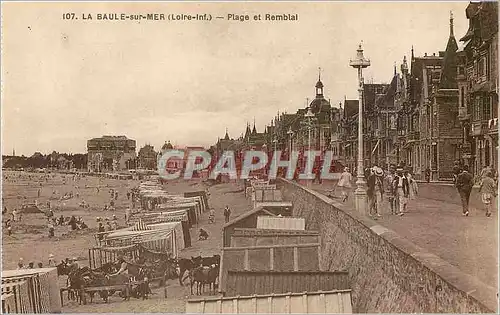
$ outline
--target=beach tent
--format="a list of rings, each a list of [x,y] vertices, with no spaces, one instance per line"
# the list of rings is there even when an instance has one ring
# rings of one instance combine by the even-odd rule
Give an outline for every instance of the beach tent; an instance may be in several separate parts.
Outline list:
[[[156,229],[137,231],[124,229],[118,230],[105,236],[105,243],[109,246],[124,246],[136,244],[141,244],[144,248],[159,252],[168,252],[172,254],[172,257],[177,257],[178,253],[179,247],[184,247],[184,244],[178,244],[178,239],[176,233],[180,233],[174,227],[167,229]]]
[[[182,233],[183,237],[184,247],[191,247],[190,225],[188,219],[187,210],[178,210],[176,211],[166,212],[148,213],[138,218],[134,226],[141,222],[141,224],[147,224],[147,229],[157,229],[160,227],[169,227],[169,225],[157,225],[164,223],[173,223],[178,230],[177,237]],[[177,226],[179,224],[182,226],[180,230]],[[129,230],[133,229],[133,227],[130,227]]]

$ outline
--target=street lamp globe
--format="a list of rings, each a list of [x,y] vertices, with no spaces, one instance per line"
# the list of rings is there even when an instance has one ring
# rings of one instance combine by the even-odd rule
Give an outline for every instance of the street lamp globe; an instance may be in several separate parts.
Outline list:
[[[365,58],[363,52],[362,46],[360,43],[359,46],[357,50],[356,58],[350,60],[350,66],[357,69],[361,69],[366,68],[371,65],[370,60]]]

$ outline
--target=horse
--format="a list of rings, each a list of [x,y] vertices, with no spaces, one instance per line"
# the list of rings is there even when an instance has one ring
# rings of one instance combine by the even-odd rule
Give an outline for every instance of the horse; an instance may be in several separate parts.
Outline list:
[[[56,264],[57,274],[58,276],[67,275],[68,275],[70,271],[70,267],[66,261],[62,260],[57,266]]]
[[[145,264],[138,264],[127,262],[127,271],[129,275],[133,277],[137,280],[142,281],[137,287],[132,289],[131,295],[137,298],[143,297],[143,299],[146,299],[148,295],[152,293],[149,285],[149,281],[154,275],[154,271],[152,267]]]
[[[192,270],[195,266],[195,264],[192,259],[191,259],[182,258],[177,260],[177,264],[179,272],[179,283],[182,287],[183,285],[183,280],[188,277],[183,277],[186,271],[188,271]]]
[[[72,298],[72,299],[76,298],[81,305],[83,296],[80,293],[83,288],[87,286],[92,286],[94,282],[95,275],[93,275],[91,270],[87,267],[82,267],[84,268],[74,269],[68,273],[68,299]],[[99,292],[100,296],[105,300],[107,300],[107,293]],[[93,297],[93,294],[91,294],[91,301]]]
[[[92,270],[88,267],[81,267],[83,268],[76,269],[70,272],[68,276],[68,283],[69,281],[68,290],[69,293],[71,289],[72,294],[76,295],[81,305],[83,296],[79,293],[86,287],[96,287],[113,285],[122,284],[126,284],[128,281],[128,277],[125,275],[118,275],[114,277],[110,277],[105,273],[101,271],[96,270]],[[101,298],[106,302],[108,302],[108,298],[116,291],[99,290],[98,292]],[[89,292],[91,302],[92,302],[95,292]],[[122,295],[123,298],[127,298],[126,297]]]
[[[197,284],[197,294],[200,295],[204,290],[205,285],[208,284],[210,292],[214,292],[215,294],[216,284],[217,278],[219,274],[219,266],[215,265],[209,266],[211,267],[205,266],[201,266],[194,268],[189,272],[190,276],[191,294],[194,294],[192,289],[194,284]]]
[[[110,274],[115,272],[119,270],[119,266],[117,266],[117,264],[113,262],[108,262],[95,269],[91,270],[94,272],[103,272],[106,274]]]
[[[211,257],[202,257],[201,260],[201,265],[204,266],[220,265],[220,261],[221,259],[220,255],[214,255]]]

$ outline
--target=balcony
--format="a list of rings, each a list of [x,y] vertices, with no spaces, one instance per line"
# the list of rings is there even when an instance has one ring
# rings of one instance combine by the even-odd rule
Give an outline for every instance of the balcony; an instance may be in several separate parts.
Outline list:
[[[465,107],[459,107],[458,116],[459,120],[467,120],[471,117],[470,116],[468,113],[467,107],[463,106]]]
[[[498,131],[498,118],[494,118],[489,120],[488,121],[488,132],[491,133],[497,133]]]
[[[487,123],[485,123],[481,121],[476,121],[478,122],[474,122],[471,126],[471,135],[474,136],[479,136],[484,135],[487,131]]]

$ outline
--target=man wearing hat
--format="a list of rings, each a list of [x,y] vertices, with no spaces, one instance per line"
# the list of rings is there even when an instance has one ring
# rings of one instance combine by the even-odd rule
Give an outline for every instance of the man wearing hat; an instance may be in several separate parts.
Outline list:
[[[396,169],[396,174],[398,174],[394,177],[393,184],[393,188],[395,192],[398,205],[399,211],[398,215],[403,216],[406,209],[407,200],[409,196],[409,184],[408,180],[404,175],[402,166]]]
[[[53,266],[55,266],[54,255],[52,254],[50,254],[48,260],[48,265],[52,267]]]
[[[384,173],[382,169],[378,166],[374,166],[371,170],[367,183],[368,187],[368,191],[370,215],[377,217],[381,217],[380,210],[382,202],[383,186],[383,177]]]
[[[19,258],[17,269],[18,270],[25,269],[23,258]]]

